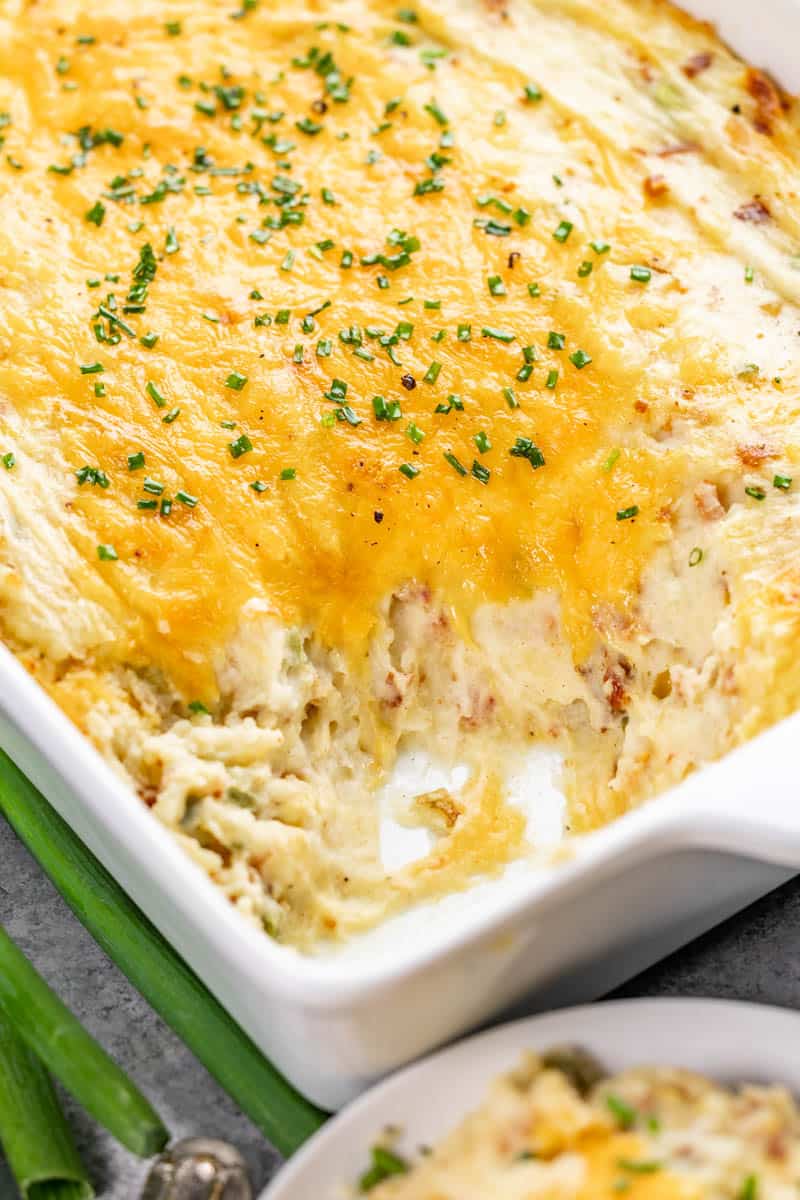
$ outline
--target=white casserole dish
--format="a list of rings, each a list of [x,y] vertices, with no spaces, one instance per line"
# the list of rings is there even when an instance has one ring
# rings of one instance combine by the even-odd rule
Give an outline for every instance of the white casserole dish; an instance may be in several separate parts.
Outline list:
[[[332,955],[309,960],[248,927],[5,648],[0,647],[0,743],[201,977],[253,1039],[302,1092],[325,1107],[338,1107],[379,1077],[532,993],[538,1008],[593,998],[772,888],[800,868],[800,811],[796,811],[792,781],[800,713],[656,801],[593,835],[578,847],[574,860],[552,870],[516,867],[503,879],[405,915]],[[695,0],[683,7],[716,23],[722,36],[750,60],[769,69],[789,90],[800,90],[800,71],[793,48],[800,43],[800,0],[764,0],[757,25],[746,0]]]

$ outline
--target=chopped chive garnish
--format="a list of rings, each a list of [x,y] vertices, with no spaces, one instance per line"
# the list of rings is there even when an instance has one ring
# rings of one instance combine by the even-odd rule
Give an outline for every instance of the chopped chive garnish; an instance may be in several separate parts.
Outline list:
[[[453,453],[447,450],[443,455],[445,459],[460,476],[466,476],[468,472]]]
[[[428,369],[423,377],[423,381],[430,384],[434,384],[438,378],[442,368],[442,364],[433,360]]]
[[[106,211],[105,206],[98,200],[85,214],[86,221],[100,227],[103,223]]]
[[[144,491],[150,494],[160,496],[164,491],[165,485],[162,483],[149,477],[146,477],[142,485]]]
[[[541,101],[543,97],[543,94],[537,84],[530,82],[525,84],[523,94],[524,100],[530,103]]]
[[[6,452],[2,457],[2,461],[4,468],[8,471],[12,470],[16,463],[16,458],[14,452]]]
[[[703,558],[703,550],[699,547],[694,547],[691,552],[688,561],[689,566],[693,567],[699,564]]]
[[[457,340],[461,342],[469,342],[471,339],[471,324],[459,324],[457,328]]]
[[[116,550],[112,544],[99,544],[97,547],[97,553],[99,561],[118,561],[118,555]]]
[[[541,291],[540,286],[537,282],[533,282],[528,284],[528,292],[531,297],[535,298],[541,296]]]
[[[487,283],[489,291],[492,296],[503,296],[507,294],[504,282],[499,275],[488,276]]]
[[[608,242],[601,240],[594,240],[589,243],[591,248],[596,254],[601,255],[609,252],[611,247]]]
[[[636,1123],[638,1114],[636,1109],[623,1099],[613,1093],[608,1093],[605,1098],[606,1106],[621,1128],[625,1130],[631,1129]],[[618,519],[625,519],[620,517],[618,513]]]
[[[139,340],[142,345],[149,349],[154,347],[157,343],[159,339],[159,335],[151,331],[141,336]]]
[[[366,1194],[379,1184],[392,1177],[405,1174],[409,1168],[408,1163],[402,1158],[386,1147],[381,1145],[374,1145],[371,1150],[371,1165],[361,1175],[358,1182],[359,1191]]]
[[[167,402],[163,396],[161,395],[156,386],[152,381],[148,381],[146,385],[146,391],[158,407],[165,407]]]
[[[231,455],[235,460],[253,449],[252,443],[247,435],[243,433],[234,441],[227,444]]]
[[[90,364],[84,364],[80,365],[80,373],[84,375],[104,373],[104,367],[102,363],[98,362],[95,362]]]
[[[323,125],[313,121],[310,117],[305,117],[295,122],[296,128],[308,136],[313,136],[318,134],[323,130]]]
[[[584,260],[579,266],[577,270],[577,274],[579,278],[584,278],[591,274],[593,268],[593,264],[591,260]]]
[[[738,1195],[737,1200],[757,1200],[758,1192],[758,1177],[754,1174],[747,1176]]]
[[[592,358],[586,352],[581,349],[578,349],[569,356],[569,361],[579,370],[590,364],[592,362]]]
[[[225,386],[236,391],[240,391],[244,388],[248,381],[248,377],[236,371],[229,374],[225,381]]]
[[[492,327],[482,327],[481,333],[482,337],[500,341],[508,345],[515,340],[516,335],[512,332],[506,331]]]
[[[439,106],[435,99],[431,99],[429,103],[423,106],[424,111],[428,112],[440,126],[447,126],[449,123],[448,119]]]
[[[182,490],[178,490],[175,494],[175,499],[187,507],[194,508],[198,502],[198,498]]]
[[[260,480],[255,480],[248,485],[253,490],[258,493],[262,493],[267,490],[268,486],[267,484]]]
[[[181,34],[182,30],[181,20],[165,21],[165,31],[170,36],[177,36]]]
[[[783,490],[787,490],[791,487],[792,481],[792,477],[789,477],[776,474],[773,479],[773,486],[778,489]]]
[[[619,448],[614,448],[609,454],[601,468],[605,473],[610,473],[620,456],[621,452]]]
[[[758,501],[763,501],[766,497],[766,492],[761,486],[748,486],[744,489],[746,495]]]
[[[490,470],[481,464],[478,460],[474,460],[472,465],[471,472],[474,477],[480,482],[485,485],[489,482],[491,474]]]
[[[473,438],[475,444],[478,450],[481,454],[487,453],[492,448],[492,444],[487,434],[483,431],[479,431]]]
[[[745,282],[749,284],[753,282],[754,278],[754,268],[748,264],[745,268],[744,276]]]
[[[565,343],[565,335],[554,331],[548,333],[547,348],[555,350],[563,350]]]
[[[401,407],[399,402],[395,400],[386,401],[384,397],[380,395],[375,395],[372,399],[373,408],[376,419],[380,421],[394,421],[400,419],[402,415]]]
[[[514,446],[510,448],[509,454],[514,457],[518,457],[526,459],[534,470],[541,468],[545,465],[545,459],[543,453],[530,438],[524,437],[517,437]]]
[[[401,473],[410,480],[416,478],[420,473],[420,468],[411,463],[405,462],[398,467],[399,472]]]
[[[108,477],[104,471],[98,468],[85,465],[74,472],[80,486],[86,483],[103,488],[108,488],[110,484]]]
[[[650,1160],[633,1160],[622,1158],[617,1160],[617,1165],[620,1169],[637,1174],[649,1174],[659,1172],[662,1168],[662,1163]]]
[[[170,409],[162,418],[163,423],[170,424],[174,423],[180,415],[181,411],[180,407],[177,406]]]
[[[650,269],[639,265],[631,266],[630,273],[631,280],[640,283],[645,284],[649,282],[652,276]]]
[[[290,467],[281,469],[279,476],[280,480],[294,480],[296,477],[296,468]]]
[[[502,389],[503,395],[509,408],[513,410],[519,407],[519,402],[516,397],[514,391],[511,387],[507,386]]]
[[[627,508],[616,511],[616,521],[623,521],[635,518],[639,513],[639,509],[637,505],[634,505]]]
[[[551,369],[548,373],[545,386],[551,390],[555,389],[558,381],[558,369]]]
[[[133,453],[127,457],[128,471],[134,471],[140,469],[145,466],[145,454],[141,451]]]
[[[552,235],[555,240],[562,244],[566,242],[570,235],[573,229],[573,224],[566,220],[562,220],[554,231]]]

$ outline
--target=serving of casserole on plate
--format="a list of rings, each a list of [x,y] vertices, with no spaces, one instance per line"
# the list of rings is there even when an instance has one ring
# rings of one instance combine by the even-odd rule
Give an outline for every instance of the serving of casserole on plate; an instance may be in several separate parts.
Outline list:
[[[406,7],[378,0],[243,1],[108,3],[101,12],[75,0],[0,3],[0,617],[5,645],[99,752],[111,773],[65,732],[4,659],[4,719],[43,749],[71,790],[94,797],[75,827],[114,865],[146,908],[173,889],[160,921],[193,962],[210,963],[229,929],[193,875],[194,903],[179,895],[183,869],[126,804],[134,792],[263,940],[314,950],[481,879],[570,856],[588,835],[794,712],[800,689],[797,341],[800,324],[796,108],[767,74],[738,60],[707,26],[656,0],[428,0]],[[529,797],[530,764],[548,763],[547,803]],[[13,744],[49,794],[58,789]],[[192,954],[187,921],[205,948]],[[231,971],[219,990],[240,994]],[[142,871],[159,877],[154,900]]]
[[[377,1086],[327,1125],[275,1179],[262,1200],[338,1200],[365,1193],[378,1200],[606,1200],[623,1194],[633,1200],[781,1200],[795,1193],[800,1159],[800,1118],[795,1097],[799,1068],[792,1049],[799,1016],[787,1010],[719,1001],[674,999],[626,1001],[565,1010],[504,1025],[444,1049]]]

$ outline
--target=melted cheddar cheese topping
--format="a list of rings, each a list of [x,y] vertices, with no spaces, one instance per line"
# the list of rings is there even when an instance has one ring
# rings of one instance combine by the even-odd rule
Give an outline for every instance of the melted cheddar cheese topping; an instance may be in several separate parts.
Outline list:
[[[287,10],[271,0],[111,0],[100,9],[78,0],[5,0],[0,11],[0,606],[4,639],[232,897],[273,932],[283,921],[330,931],[373,920],[389,901],[453,884],[462,847],[461,883],[522,849],[521,818],[504,807],[504,747],[552,741],[564,752],[570,828],[589,830],[797,707],[799,696],[795,483],[799,453],[796,110],[767,77],[737,61],[710,32],[657,0],[423,0],[405,9],[388,0],[308,0]],[[422,863],[390,882],[378,863],[376,816],[347,789],[371,791],[412,734],[473,762],[472,799],[449,797],[450,822]],[[376,902],[345,919],[342,905]],[[353,848],[369,865],[358,883]]]
[[[578,662],[592,646],[591,612],[603,603],[630,615],[644,562],[666,535],[666,515],[686,484],[685,452],[648,441],[617,447],[625,423],[644,427],[664,402],[662,373],[642,369],[655,331],[676,316],[701,238],[684,247],[663,231],[636,152],[612,153],[553,99],[526,96],[527,74],[437,37],[438,25],[397,23],[392,3],[345,7],[355,24],[340,30],[335,7],[309,5],[298,20],[265,3],[235,22],[224,0],[203,5],[111,4],[97,17],[80,5],[24,5],[4,22],[2,103],[11,113],[0,185],[3,335],[0,385],[23,428],[4,432],[22,475],[45,427],[53,474],[65,482],[84,465],[106,472],[108,487],[85,482],[70,498],[66,534],[78,553],[81,591],[109,613],[116,659],[160,666],[189,698],[215,699],[214,655],[232,634],[245,601],[265,597],[289,624],[312,624],[324,640],[362,657],[382,599],[411,579],[425,581],[465,621],[477,605],[557,588]],[[141,313],[125,301],[143,245],[152,246],[157,266]],[[581,193],[615,196],[597,225],[580,222]],[[730,386],[729,369],[702,356],[692,369],[709,385]],[[632,266],[680,267],[643,285],[630,277]],[[168,517],[144,477],[155,480],[173,502]],[[509,454],[521,436],[534,442],[533,459]],[[327,398],[336,378],[348,386],[342,404]],[[409,254],[391,237],[397,229],[420,246]],[[528,141],[544,160],[536,169],[519,149]],[[111,294],[118,322],[95,315]],[[393,418],[378,421],[372,402],[381,395]],[[343,99],[325,80],[328,66],[342,81]],[[235,458],[230,449],[244,436],[253,447]],[[116,561],[98,560],[100,544],[114,547]],[[139,452],[146,465],[131,472],[127,458]],[[96,324],[119,341],[97,343]]]

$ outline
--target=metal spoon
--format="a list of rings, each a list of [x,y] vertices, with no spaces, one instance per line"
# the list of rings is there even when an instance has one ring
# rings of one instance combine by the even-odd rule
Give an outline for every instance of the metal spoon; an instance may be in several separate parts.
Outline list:
[[[238,1151],[228,1143],[211,1138],[190,1138],[179,1141],[169,1148],[156,1160],[147,1178],[141,1200],[252,1200],[252,1192],[244,1160]]]

